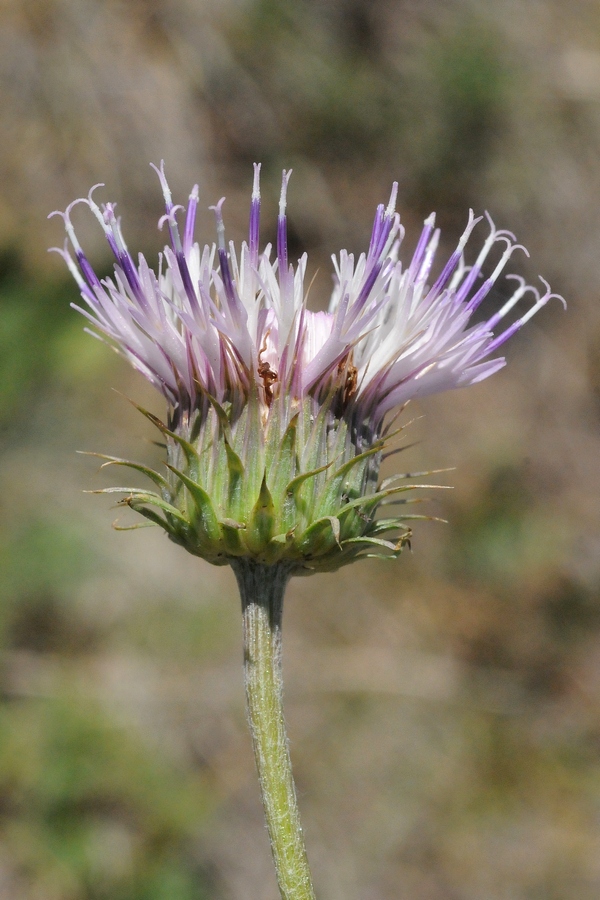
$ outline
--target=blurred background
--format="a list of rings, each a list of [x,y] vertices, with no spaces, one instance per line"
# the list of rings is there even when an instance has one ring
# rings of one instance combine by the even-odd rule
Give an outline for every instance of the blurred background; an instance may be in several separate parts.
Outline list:
[[[331,284],[330,253],[366,247],[374,210],[397,179],[408,252],[425,216],[435,208],[449,250],[464,227],[468,209],[489,210],[498,226],[513,229],[532,254],[512,259],[512,270],[534,281],[541,272],[570,303],[566,314],[555,300],[507,348],[509,366],[484,384],[413,405],[407,441],[416,445],[394,461],[395,470],[456,467],[428,511],[450,522],[416,524],[412,551],[395,564],[368,560],[334,575],[292,581],[287,598],[285,653],[287,719],[308,847],[319,897],[339,900],[596,900],[600,893],[600,7],[594,0],[279,0],[4,0],[0,7],[0,569],[0,899],[8,900],[277,900],[244,712],[239,605],[232,574],[189,557],[153,529],[117,534],[110,499],[81,493],[118,482],[120,475],[75,451],[90,450],[161,464],[150,427],[114,388],[162,415],[162,399],[103,346],[83,333],[83,320],[68,307],[78,296],[59,258],[45,249],[64,240],[60,220],[45,217],[103,180],[103,198],[118,201],[129,246],[154,257],[164,239],[156,229],[162,199],[150,164],[164,158],[176,201],[185,203],[192,183],[200,182],[199,237],[213,241],[210,205],[224,195],[228,236],[240,241],[246,229],[253,161],[263,161],[264,234],[273,237],[281,168],[294,167],[288,201],[293,258],[308,250],[315,307],[324,304]],[[100,272],[111,267],[99,228],[83,210],[74,215],[79,235]]]

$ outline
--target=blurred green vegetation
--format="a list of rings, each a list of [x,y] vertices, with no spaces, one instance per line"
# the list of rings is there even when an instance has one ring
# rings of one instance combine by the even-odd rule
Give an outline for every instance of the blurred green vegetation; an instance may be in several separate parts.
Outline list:
[[[128,900],[188,900],[210,896],[209,879],[193,852],[193,840],[209,803],[205,783],[173,768],[133,738],[129,730],[112,722],[102,711],[69,694],[69,690],[50,698],[31,698],[28,703],[5,703],[0,716],[0,830],[5,848],[21,878],[31,881],[40,896]]]
[[[52,369],[54,346],[68,327],[69,311],[69,300],[72,295],[71,286],[64,282],[59,286],[37,281],[23,271],[20,261],[13,256],[0,260],[0,301],[2,308],[0,327],[0,376],[2,387],[0,414],[2,421],[8,422],[22,411],[22,405],[48,380],[48,374]]]
[[[0,713],[0,842],[10,861],[13,896],[134,900],[183,900],[214,895],[210,867],[194,847],[214,803],[214,791],[205,774],[171,762],[158,747],[146,742],[131,723],[117,719],[78,684],[89,660],[122,643],[109,627],[86,616],[79,601],[82,584],[111,562],[93,546],[77,526],[50,515],[3,527],[0,561],[2,580],[0,591],[0,645],[4,648]],[[168,648],[178,659],[187,641],[196,660],[207,638],[206,623],[201,616],[176,617],[176,627],[163,612],[149,625],[146,615],[129,637],[129,646],[149,643],[165,652],[164,637],[176,628],[177,645]]]
[[[575,295],[564,324],[550,308],[514,347],[508,370],[481,387],[432,406],[407,464],[412,469],[457,465],[454,493],[433,508],[451,523],[417,525],[412,553],[393,566],[371,565],[290,586],[286,657],[288,716],[309,845],[323,897],[449,900],[596,900],[599,893],[600,538],[598,466],[600,323],[597,312],[598,101],[593,74],[600,58],[600,23],[590,5],[544,2],[516,17],[511,4],[329,0],[256,0],[207,8],[189,0],[85,5],[56,0],[41,6],[28,0],[10,0],[0,67],[2,145],[0,149],[0,506],[0,900],[183,900],[206,897],[275,897],[243,712],[237,610],[233,581],[186,557],[151,531],[113,535],[109,503],[80,493],[115,482],[77,449],[148,459],[159,454],[135,413],[110,392],[110,386],[150,404],[150,390],[86,334],[70,306],[78,292],[45,247],[62,239],[58,222],[44,217],[105,177],[126,212],[125,231],[133,251],[154,245],[161,198],[146,164],[165,156],[180,198],[199,179],[206,204],[229,192],[233,228],[246,216],[251,161],[265,165],[265,233],[276,206],[275,172],[294,164],[290,206],[292,240],[327,266],[327,253],[367,241],[373,208],[397,177],[410,243],[423,215],[436,208],[450,245],[459,235],[469,206],[488,208],[531,246],[536,263],[514,263],[525,276],[549,271]],[[90,255],[104,265],[103,251],[90,232]]]
[[[385,21],[378,8],[359,2],[321,5],[307,0],[261,0],[251,5],[229,33],[232,50],[268,98],[283,129],[278,140],[270,141],[268,133],[235,133],[233,144],[241,158],[260,158],[268,162],[291,153],[318,165],[364,173],[364,167],[396,170],[396,176],[407,172],[406,197],[418,210],[439,210],[443,219],[473,202],[496,138],[505,126],[505,109],[519,85],[502,54],[499,35],[485,20],[458,11],[452,19],[425,15],[423,24],[401,36],[403,55],[399,65],[386,50]],[[227,83],[213,86],[218,101],[217,114],[227,119],[231,103]],[[418,33],[426,22],[426,35]]]

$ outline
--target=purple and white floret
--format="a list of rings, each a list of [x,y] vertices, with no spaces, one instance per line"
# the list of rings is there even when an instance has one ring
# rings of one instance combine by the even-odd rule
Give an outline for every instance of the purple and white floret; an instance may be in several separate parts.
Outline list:
[[[489,319],[472,324],[473,316],[501,276],[514,250],[523,248],[510,232],[496,229],[487,213],[489,232],[472,266],[465,265],[464,252],[480,220],[471,212],[462,238],[434,281],[431,272],[440,236],[433,213],[426,221],[411,261],[404,267],[398,256],[405,231],[395,210],[397,187],[395,183],[388,205],[377,207],[369,249],[357,258],[343,250],[333,259],[335,283],[327,313],[308,310],[304,282],[308,262],[305,253],[294,267],[288,259],[286,203],[290,172],[283,173],[274,259],[271,244],[260,250],[260,164],[254,167],[248,243],[243,242],[239,254],[225,239],[221,199],[213,208],[217,226],[217,243],[200,247],[193,237],[199,187],[194,186],[189,198],[181,237],[177,217],[185,207],[174,205],[162,162],[158,172],[166,207],[158,227],[167,226],[170,239],[154,272],[140,253],[136,264],[126,245],[113,203],[98,206],[93,197],[97,184],[86,197],[72,202],[61,215],[68,238],[60,252],[79,286],[84,305],[75,307],[92,323],[95,335],[107,340],[164,393],[171,405],[193,408],[203,394],[240,405],[257,384],[267,405],[283,392],[292,404],[311,394],[317,397],[344,367],[352,367],[354,415],[378,425],[386,413],[413,398],[469,385],[487,378],[506,363],[494,353],[555,295],[542,278],[542,292],[515,276],[517,289]],[[71,222],[71,211],[76,204],[86,204],[102,226],[115,260],[113,277],[100,280],[82,250]],[[489,257],[498,242],[506,245],[489,276],[481,276]],[[526,295],[532,298],[527,310],[506,326],[507,317]]]

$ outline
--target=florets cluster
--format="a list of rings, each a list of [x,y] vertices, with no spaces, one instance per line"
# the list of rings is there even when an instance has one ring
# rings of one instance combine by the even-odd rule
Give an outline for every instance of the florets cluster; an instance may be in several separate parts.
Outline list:
[[[238,254],[232,243],[226,245],[221,200],[214,208],[218,243],[201,248],[193,239],[199,188],[190,193],[182,235],[176,217],[184,208],[173,204],[162,163],[158,173],[167,209],[158,226],[168,226],[170,240],[154,272],[141,254],[136,265],[125,244],[113,203],[98,207],[92,196],[73,202],[63,214],[68,240],[59,251],[79,285],[84,306],[75,306],[101,335],[166,395],[170,411],[166,425],[151,416],[167,442],[167,477],[143,468],[159,488],[159,493],[124,488],[124,502],[164,528],[172,538],[192,552],[218,565],[246,555],[268,564],[283,562],[294,572],[333,569],[358,556],[378,554],[397,555],[409,537],[408,516],[376,517],[382,505],[393,503],[415,484],[379,484],[378,474],[384,448],[392,434],[389,414],[411,399],[481,381],[506,364],[504,358],[492,355],[553,296],[545,281],[542,294],[515,275],[518,287],[490,319],[472,325],[472,317],[495,284],[518,245],[511,233],[496,229],[488,216],[489,232],[472,266],[466,266],[463,254],[474,227],[482,220],[471,213],[458,246],[434,281],[430,276],[439,239],[434,214],[427,219],[408,267],[398,259],[404,231],[395,208],[397,184],[388,203],[377,208],[369,249],[357,258],[343,250],[334,259],[335,283],[327,313],[308,310],[305,290],[306,254],[293,266],[288,259],[286,201],[289,173],[283,175],[274,259],[271,244],[260,250],[260,166],[255,166],[248,241]],[[78,242],[69,215],[77,203],[85,203],[100,222],[115,258],[114,278],[99,280]],[[505,326],[506,318],[527,293],[534,299],[525,313]],[[481,271],[496,244],[504,246],[492,271],[485,279]]]

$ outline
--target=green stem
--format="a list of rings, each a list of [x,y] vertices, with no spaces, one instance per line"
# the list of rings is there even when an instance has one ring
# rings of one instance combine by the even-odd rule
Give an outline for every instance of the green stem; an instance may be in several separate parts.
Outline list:
[[[244,639],[244,666],[247,709],[263,803],[280,892],[283,900],[315,900],[299,816],[283,713],[281,659],[281,630],[284,595],[289,573],[282,565],[266,566],[247,559],[237,559],[233,564],[242,600]]]

